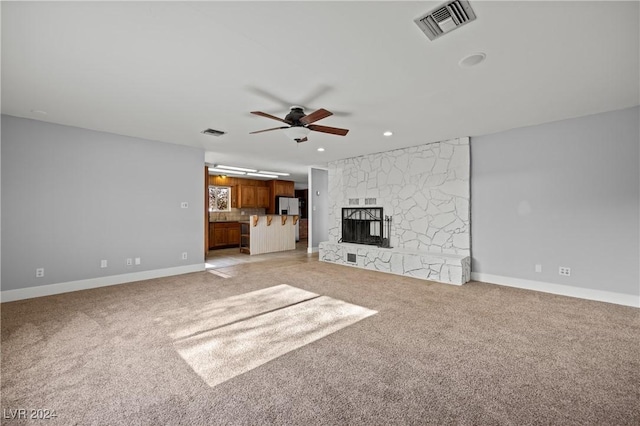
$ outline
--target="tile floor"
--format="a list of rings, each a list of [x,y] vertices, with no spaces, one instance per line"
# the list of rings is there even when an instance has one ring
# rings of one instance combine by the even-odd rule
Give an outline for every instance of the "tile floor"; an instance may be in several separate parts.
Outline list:
[[[209,251],[206,260],[206,269],[213,273],[221,276],[227,273],[221,269],[243,264],[257,262],[291,260],[297,259],[304,262],[318,259],[318,253],[308,254],[307,249],[308,245],[307,240],[301,240],[295,244],[297,249],[258,255],[252,255],[240,253],[239,248],[232,248],[212,250]]]

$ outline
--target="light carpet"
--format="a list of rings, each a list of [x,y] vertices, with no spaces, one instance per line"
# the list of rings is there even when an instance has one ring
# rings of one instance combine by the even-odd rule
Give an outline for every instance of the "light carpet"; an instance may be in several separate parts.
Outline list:
[[[214,305],[215,316],[203,320],[197,328],[202,329],[226,321],[228,325],[211,329],[175,342],[175,347],[180,355],[209,386],[215,386],[243,373],[251,370],[289,352],[313,342],[376,313],[375,311],[285,285],[282,285],[218,301]],[[246,319],[238,320],[241,315]]]
[[[201,272],[1,304],[1,409],[53,409],[59,417],[45,421],[6,421],[10,424],[131,426],[136,425],[396,425],[422,424],[495,425],[640,425],[640,309],[474,282],[459,287],[321,262],[303,252],[241,257],[239,263],[218,270],[231,278]],[[374,310],[378,313],[212,387],[179,354],[176,344],[204,334],[221,325],[207,320],[221,314],[229,322],[233,309],[219,310],[219,301],[274,287],[287,282],[299,289]]]

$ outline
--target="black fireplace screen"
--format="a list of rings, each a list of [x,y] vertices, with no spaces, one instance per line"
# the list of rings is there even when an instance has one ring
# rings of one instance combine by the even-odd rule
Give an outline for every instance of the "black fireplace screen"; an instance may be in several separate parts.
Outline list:
[[[368,208],[342,208],[342,237],[340,242],[383,246],[383,229],[382,225],[383,219],[383,211],[382,207],[370,207]]]

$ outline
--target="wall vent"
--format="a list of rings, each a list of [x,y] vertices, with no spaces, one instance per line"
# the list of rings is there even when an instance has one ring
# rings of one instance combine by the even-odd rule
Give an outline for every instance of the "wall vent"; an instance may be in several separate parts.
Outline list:
[[[434,40],[451,31],[477,18],[468,1],[464,0],[456,0],[439,6],[414,21],[430,40]]]
[[[359,198],[350,198],[348,201],[348,205],[359,205]]]
[[[216,136],[218,137],[224,135],[226,132],[209,128],[204,130],[201,133],[208,135]]]
[[[376,205],[377,203],[377,199],[375,198],[365,198],[364,200],[364,204],[367,205]]]
[[[356,254],[354,253],[347,253],[347,262],[352,263],[356,263]]]

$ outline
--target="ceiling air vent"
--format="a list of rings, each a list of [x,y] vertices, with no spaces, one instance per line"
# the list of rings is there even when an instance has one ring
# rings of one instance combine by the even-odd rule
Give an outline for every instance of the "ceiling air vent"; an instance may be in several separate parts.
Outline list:
[[[440,6],[424,15],[414,21],[427,36],[430,40],[434,40],[447,33],[477,18],[468,1],[464,0],[456,0]]]
[[[225,134],[226,133],[222,131],[209,128],[204,130],[200,133],[206,134],[204,135],[221,136]]]

